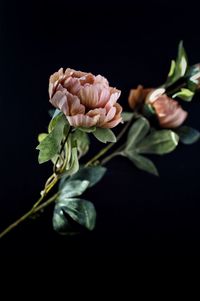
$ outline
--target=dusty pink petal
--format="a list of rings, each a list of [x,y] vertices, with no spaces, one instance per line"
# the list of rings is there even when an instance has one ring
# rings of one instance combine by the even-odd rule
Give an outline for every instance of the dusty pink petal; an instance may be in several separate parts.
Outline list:
[[[103,108],[99,108],[91,110],[86,114],[91,117],[98,115],[105,115],[106,114],[106,110]]]
[[[50,98],[52,97],[54,90],[56,87],[58,83],[60,78],[63,78],[64,74],[63,76],[63,68],[61,68],[57,71],[59,72],[56,72],[52,75],[50,76],[49,83],[49,94]]]
[[[71,126],[78,127],[84,127],[88,128],[96,125],[99,119],[99,115],[93,116],[95,117],[90,117],[86,115],[82,114],[77,114],[79,115],[71,116],[67,116],[67,118]]]
[[[67,92],[67,101],[69,109],[69,114],[66,115],[70,115],[83,114],[85,113],[85,109],[84,104],[83,106],[80,102],[80,99],[78,97]]]
[[[80,90],[78,94],[78,95],[80,99],[82,104],[86,106],[88,108],[96,108],[98,103],[98,89],[94,86],[89,86],[91,85],[84,87],[83,86]]]
[[[106,113],[106,109],[102,108],[97,108],[99,109],[90,110],[87,114],[88,116],[93,117],[97,115],[99,115],[99,117],[98,124],[96,125],[101,126],[104,122],[105,124]]]
[[[111,121],[107,122],[106,123],[102,125],[102,127],[107,128],[112,128],[116,126],[117,125],[122,122],[121,111],[122,113],[122,108],[117,102],[114,107],[116,108],[116,113],[114,117]]]
[[[77,71],[72,69],[73,73],[72,74],[73,77],[80,78],[86,76],[87,76],[88,73],[80,71]]]
[[[66,77],[68,77],[72,76],[75,71],[74,69],[68,68],[64,71],[66,72],[64,73]]]
[[[173,104],[172,99],[170,104],[169,101],[168,97],[162,96],[160,96],[155,102],[154,100],[153,106],[155,109],[158,115],[161,116],[163,115],[164,116],[169,113],[169,109],[172,110],[173,110],[174,105]]]
[[[118,124],[122,122],[122,118],[121,117],[117,119],[114,119],[111,121],[102,125],[102,128],[113,128],[118,125]]]
[[[152,104],[156,112],[160,126],[164,128],[175,128],[179,126],[184,122],[187,117],[187,112],[183,110],[181,106],[178,103],[178,102],[170,98],[165,94],[156,99]]]
[[[112,93],[109,100],[106,105],[105,107],[107,111],[108,112],[113,105],[116,104],[117,101],[120,96],[121,92],[121,91],[116,89],[112,89]]]
[[[63,86],[72,94],[77,94],[79,91],[81,87],[80,81],[77,78],[69,77],[64,81]]]
[[[110,121],[115,117],[116,113],[116,107],[112,106],[114,107],[111,107],[106,116],[106,120],[104,121],[109,122]]]
[[[60,91],[64,93],[63,94],[67,92],[67,88],[66,90],[61,84],[57,84],[59,85],[57,86],[56,91]]]
[[[94,83],[97,84],[95,83],[102,84],[104,86],[109,87],[109,83],[108,80],[104,77],[100,75],[97,75],[95,78]]]
[[[106,105],[110,98],[110,92],[108,88],[104,88],[100,90],[99,94],[99,98],[98,107],[105,107],[105,105]]]
[[[55,107],[62,111],[65,115],[68,115],[69,113],[69,109],[67,101],[67,95],[60,91],[57,91],[54,95],[50,100],[50,101],[54,106]]]
[[[84,85],[89,84],[93,84],[94,82],[94,76],[90,73],[86,75],[79,78],[80,84],[84,86]]]
[[[179,107],[173,115],[164,117],[160,117],[159,120],[160,125],[164,128],[176,128],[180,126],[185,120],[187,117],[188,113],[185,111],[180,107]]]

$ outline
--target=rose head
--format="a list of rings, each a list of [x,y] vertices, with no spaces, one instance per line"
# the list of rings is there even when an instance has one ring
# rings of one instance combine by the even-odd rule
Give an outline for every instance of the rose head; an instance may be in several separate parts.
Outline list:
[[[148,95],[147,94],[146,100],[145,100],[147,104],[151,104],[155,111],[160,125],[163,128],[176,128],[178,127],[184,122],[187,117],[188,113],[182,109],[182,108],[178,103],[178,102],[172,99],[165,94],[165,89],[161,88],[155,90]]]
[[[152,88],[148,88],[144,89],[142,85],[137,85],[139,86],[135,89],[131,89],[129,95],[128,100],[130,108],[134,110],[144,104],[145,99],[147,95],[151,90],[152,92]]]
[[[52,105],[63,112],[71,126],[76,127],[92,127],[94,126],[104,128],[113,128],[122,121],[121,115],[122,107],[117,102],[121,92],[115,88],[110,87],[107,79],[99,75],[95,76],[92,74],[74,70],[69,68],[64,72],[62,67],[58,72],[54,73],[50,78],[49,85],[49,94]]]

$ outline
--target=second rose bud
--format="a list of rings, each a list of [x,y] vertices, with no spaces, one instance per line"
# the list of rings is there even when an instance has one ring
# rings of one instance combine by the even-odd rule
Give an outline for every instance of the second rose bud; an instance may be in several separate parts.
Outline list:
[[[176,128],[180,126],[184,122],[187,117],[188,113],[184,110],[182,108],[177,101],[169,97],[165,93],[165,89],[163,88],[155,89],[151,88],[145,89],[140,84],[136,89],[132,89],[130,92],[128,101],[130,106],[133,110],[139,110],[146,104],[151,106],[155,113],[157,117],[159,124],[162,128]]]

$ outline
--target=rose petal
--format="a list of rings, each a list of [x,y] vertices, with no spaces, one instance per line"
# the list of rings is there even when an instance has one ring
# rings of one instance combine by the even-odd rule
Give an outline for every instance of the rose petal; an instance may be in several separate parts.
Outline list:
[[[187,117],[187,112],[183,110],[181,106],[178,103],[178,102],[170,98],[165,94],[156,99],[152,104],[156,112],[160,126],[164,128],[175,128],[179,126],[184,122]]]
[[[63,68],[60,68],[57,73],[56,71],[54,74],[50,76],[49,83],[49,97],[51,98],[55,89],[55,88],[58,83],[60,78],[63,78]]]
[[[100,108],[92,110],[91,110],[86,114],[91,117],[98,115],[99,115],[99,119],[97,124],[100,128],[101,126],[101,125],[105,123],[106,115],[106,109],[104,108]]]
[[[94,76],[90,73],[88,74],[86,74],[86,75],[79,78],[80,84],[82,85],[89,84],[93,84],[94,82]]]
[[[122,123],[122,118],[121,117],[117,119],[114,119],[111,121],[102,125],[102,128],[113,128],[119,124],[121,121]]]
[[[108,102],[110,97],[110,93],[109,89],[106,88],[102,88],[101,86],[101,90],[99,92],[99,98],[98,107],[104,107],[107,103]]]
[[[77,95],[77,94],[81,88],[81,86],[80,82],[77,78],[69,77],[64,81],[64,82],[63,86],[72,94]]]
[[[99,115],[93,116],[95,117],[90,117],[86,115],[80,114],[73,116],[67,116],[67,118],[71,126],[78,127],[84,127],[88,128],[96,125],[99,119]]]
[[[102,127],[107,128],[112,128],[119,124],[121,121],[122,123],[121,111],[122,113],[122,108],[117,102],[114,106],[116,110],[116,112],[114,118],[110,121],[103,124]]]
[[[142,85],[138,85],[136,89],[131,89],[129,95],[128,99],[129,105],[132,110],[134,110],[136,107],[137,106],[141,104],[145,101],[145,99],[149,93],[149,92],[153,90],[151,88],[145,89],[144,89]]]
[[[54,94],[54,95],[50,100],[50,101],[54,106],[62,111],[63,111],[64,114],[67,115],[69,114],[69,107],[67,102],[67,98],[66,94],[62,93],[64,92],[58,91]]]
[[[173,113],[175,114],[168,116],[162,118],[162,116],[159,121],[160,125],[164,128],[175,128],[179,126],[184,122],[187,117],[188,113],[185,111],[180,107]]]
[[[97,75],[95,78],[94,83],[103,84],[101,85],[109,87],[109,83],[107,79],[104,77],[100,75]]]
[[[107,112],[106,121],[107,122],[111,121],[115,116],[116,114],[116,107],[111,107],[108,113]]]
[[[71,116],[78,114],[83,114],[85,113],[85,109],[84,104],[83,106],[80,102],[80,99],[78,97],[67,92],[67,100],[69,108],[69,114],[67,115],[73,115]]]
[[[106,105],[105,107],[107,111],[108,112],[112,106],[116,103],[119,97],[120,97],[121,91],[116,89],[111,88],[111,93],[112,93],[109,100]]]
[[[92,86],[85,86],[87,87],[82,87],[79,92],[78,95],[80,99],[82,104],[86,106],[88,108],[96,108],[98,103],[98,91],[96,87]]]

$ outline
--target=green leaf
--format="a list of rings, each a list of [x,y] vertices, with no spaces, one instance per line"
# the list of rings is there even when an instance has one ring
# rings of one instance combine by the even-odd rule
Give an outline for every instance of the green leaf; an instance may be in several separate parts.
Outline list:
[[[69,234],[71,234],[72,231],[68,216],[76,222],[89,230],[93,230],[95,226],[96,220],[96,213],[94,205],[90,202],[82,199],[66,199],[56,203],[54,210],[53,219],[53,224],[54,230],[64,235]]]
[[[194,80],[194,82],[192,79],[188,79],[187,82],[187,87],[190,91],[195,92],[197,90],[198,86],[198,82]]]
[[[174,83],[179,79],[185,75],[187,70],[188,62],[186,53],[183,46],[183,42],[181,40],[180,44],[179,42],[178,53],[176,61],[172,60],[170,69],[166,83],[163,85],[166,87],[168,87]]]
[[[38,135],[38,141],[39,143],[43,141],[41,140],[43,140],[49,135],[46,133],[42,133]]]
[[[49,124],[48,128],[48,132],[50,133],[60,121],[61,120],[65,120],[65,124],[67,127],[69,131],[70,126],[64,114],[58,110],[55,110],[54,114]]]
[[[99,141],[104,143],[111,142],[116,142],[116,138],[114,134],[110,129],[106,128],[96,128],[96,130],[93,134]]]
[[[185,75],[187,68],[187,64],[188,64],[187,60],[187,56],[183,46],[183,42],[182,40],[179,44],[178,51],[178,55],[176,61],[175,73],[178,78],[181,77],[183,77]]]
[[[89,149],[90,141],[87,133],[82,131],[78,129],[76,129],[74,133],[72,135],[72,139],[76,141],[77,146],[79,155],[79,157],[81,157],[87,153]]]
[[[78,130],[88,133],[94,132],[96,129],[96,127],[88,127],[90,128],[83,127],[79,127],[76,129],[80,129]]]
[[[77,147],[73,147],[71,150],[70,162],[66,172],[65,171],[66,175],[72,175],[76,173],[79,169],[79,162],[78,158]]]
[[[172,98],[178,97],[183,100],[187,101],[191,101],[195,93],[191,91],[190,90],[185,88],[181,88],[181,91],[178,92],[173,95]]]
[[[171,63],[170,70],[168,74],[168,78],[172,78],[174,74],[176,66],[176,64],[175,60],[172,60]]]
[[[135,166],[140,169],[156,176],[159,176],[158,171],[156,167],[153,162],[149,159],[143,156],[139,155],[135,152],[134,151],[132,152],[125,150],[123,153],[123,155],[127,157],[128,159],[132,161]]]
[[[200,64],[196,64],[196,65],[191,66],[188,71],[186,75],[187,79],[188,79],[187,86],[187,87],[190,91],[195,92],[199,86],[200,82]]]
[[[91,187],[95,185],[101,180],[105,173],[107,169],[104,167],[99,165],[97,166],[85,167],[81,167],[76,174],[72,175],[70,178],[65,176],[61,179],[59,187],[59,189],[61,189],[66,185],[66,181],[72,181],[76,180],[85,181],[83,180],[89,181],[89,183],[88,187]]]
[[[200,137],[200,132],[197,130],[191,127],[187,126],[181,126],[180,128],[176,129],[176,133],[179,135],[180,139],[180,141],[184,144],[192,144],[198,141]]]
[[[177,134],[170,130],[160,130],[158,131],[154,131],[151,133],[146,137],[138,144],[136,148],[136,152],[144,154],[156,154],[161,155],[166,154],[172,151],[176,148],[178,144],[179,138]]]
[[[40,164],[48,161],[51,159],[59,152],[62,139],[63,139],[63,134],[64,128],[66,124],[66,119],[64,115],[62,114],[63,115],[59,115],[55,118],[57,118],[55,125],[52,131],[47,135],[45,139],[43,139],[37,147],[36,150],[37,148],[40,152],[39,153],[39,157],[38,159]]]
[[[60,192],[59,190],[59,196],[58,200],[68,198],[76,197],[82,195],[84,191],[88,188],[89,184],[89,181],[85,180],[81,181],[82,180],[73,180],[69,181],[66,181],[65,184],[61,190]]]
[[[130,121],[133,117],[133,112],[124,112],[126,111],[122,112],[121,117],[122,115],[122,119],[125,123],[126,122]]]
[[[149,131],[150,127],[149,123],[147,119],[143,117],[140,117],[139,119],[135,121],[133,125],[131,127],[128,133],[126,147],[127,150],[132,150],[138,142],[142,140],[146,135]]]

